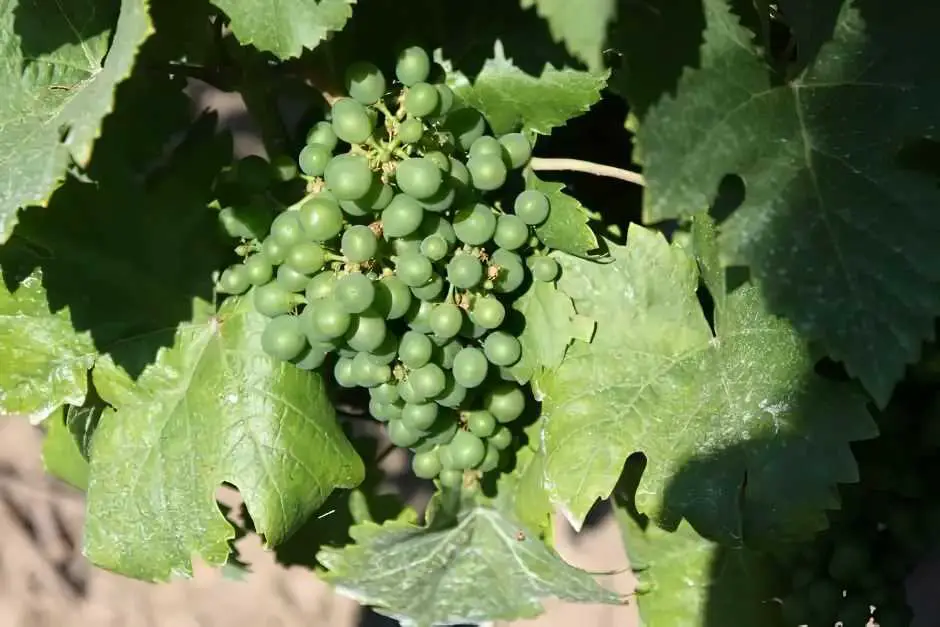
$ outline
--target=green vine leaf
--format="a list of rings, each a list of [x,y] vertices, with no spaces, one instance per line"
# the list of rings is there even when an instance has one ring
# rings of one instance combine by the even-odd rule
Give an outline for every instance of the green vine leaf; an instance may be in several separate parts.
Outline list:
[[[545,19],[555,40],[563,42],[568,51],[586,64],[589,69],[594,71],[603,69],[602,53],[604,49],[609,27],[617,15],[617,3],[613,0],[590,0],[586,2],[572,2],[568,0],[521,0],[521,7],[526,8],[534,7],[540,16]]]
[[[35,423],[43,420],[63,404],[82,405],[87,391],[87,372],[95,362],[97,352],[89,333],[76,331],[67,308],[51,314],[41,280],[41,273],[37,271],[22,280],[10,293],[0,280],[0,363],[5,364],[0,370],[0,414],[23,416]]]
[[[89,464],[83,453],[77,440],[68,423],[70,413],[81,409],[73,406],[68,406],[57,411],[46,423],[48,427],[43,441],[42,454],[43,464],[46,472],[82,491],[87,490]]]
[[[934,175],[917,162],[916,139],[934,137],[940,118],[934,105],[940,89],[937,73],[911,60],[935,57],[938,41],[928,25],[940,15],[940,8],[872,2],[843,2],[829,42],[799,75],[782,85],[724,0],[705,1],[706,32],[699,68],[684,73],[675,96],[666,96],[646,116],[638,134],[645,166],[644,220],[666,220],[713,204],[721,181],[733,173],[744,179],[744,201],[721,225],[722,247],[728,264],[748,265],[772,312],[787,317],[802,335],[821,344],[829,356],[844,363],[883,408],[908,364],[919,358],[923,341],[933,337],[935,317],[940,313],[940,253],[932,234],[940,228],[940,215],[934,209],[940,199]],[[820,34],[805,34],[819,42]]]
[[[512,375],[521,383],[526,383],[544,369],[554,369],[561,364],[569,345],[576,339],[586,342],[590,341],[596,328],[593,320],[577,314],[572,301],[564,292],[560,291],[555,283],[533,281],[525,292],[511,306],[525,318],[525,326],[518,337],[522,347],[522,358],[510,368]]]
[[[552,129],[585,112],[601,98],[601,90],[606,86],[608,72],[593,73],[545,66],[540,76],[533,76],[520,69],[506,56],[502,43],[497,40],[493,58],[487,60],[471,84],[463,77],[456,91],[466,104],[479,110],[487,120],[496,136],[520,129],[548,135]]]
[[[567,564],[538,538],[534,537],[508,515],[495,509],[479,505],[463,508],[452,525],[423,527],[397,520],[380,525],[365,523],[352,528],[351,534],[357,543],[340,549],[323,549],[317,558],[330,570],[323,577],[342,593],[374,608],[379,612],[398,620],[406,627],[426,627],[534,617],[542,612],[541,600],[549,596],[582,603],[619,603],[619,596],[600,587],[589,574]]]
[[[539,378],[545,422],[542,436],[546,481],[554,499],[575,526],[580,526],[596,499],[609,497],[625,459],[634,452],[643,452],[649,461],[637,494],[638,508],[660,525],[673,528],[684,516],[706,537],[724,540],[739,537],[742,527],[754,538],[803,536],[825,525],[824,510],[834,505],[832,491],[838,482],[857,481],[857,469],[848,443],[877,435],[863,398],[848,387],[821,379],[814,372],[815,361],[799,335],[784,321],[768,313],[756,288],[747,284],[726,295],[714,271],[717,259],[701,259],[716,302],[714,334],[697,299],[698,275],[695,261],[684,249],[669,245],[659,233],[631,224],[626,247],[610,244],[613,263],[604,266],[562,255],[563,274],[559,285],[574,299],[576,309],[599,323],[593,343],[572,344],[561,366]],[[698,238],[707,242],[711,234],[698,232]]]
[[[351,17],[356,0],[277,0],[273,3],[261,0],[211,0],[213,4],[226,13],[230,19],[232,31],[242,44],[252,44],[261,50],[273,53],[282,59],[300,56],[304,48],[314,50],[331,32],[340,31]]]
[[[70,159],[83,166],[88,163],[103,119],[113,108],[115,87],[131,74],[139,48],[152,32],[147,0],[129,0],[94,3],[66,0],[59,2],[43,0],[38,2],[8,2],[0,10],[0,41],[7,55],[0,71],[0,84],[4,85],[4,100],[0,110],[0,244],[8,239],[17,221],[17,210],[28,205],[44,205],[65,174]]]
[[[161,350],[156,363],[148,367],[135,383],[107,357],[94,370],[94,382],[103,399],[116,408],[103,416],[94,437],[88,494],[88,514],[85,537],[85,553],[96,565],[140,579],[163,580],[174,574],[191,574],[191,557],[196,554],[212,566],[224,563],[230,552],[229,542],[236,533],[216,506],[214,492],[223,481],[239,487],[257,530],[269,545],[279,544],[308,519],[337,487],[355,487],[364,477],[363,463],[340,428],[320,377],[266,356],[259,344],[266,319],[252,310],[250,297],[229,300],[218,313],[179,328],[173,348]]]
[[[598,249],[599,244],[595,234],[588,224],[589,218],[587,211],[578,200],[564,193],[564,184],[550,181],[543,181],[531,171],[525,171],[526,188],[539,190],[549,198],[551,210],[547,221],[535,228],[536,234],[541,242],[550,248],[575,255],[585,257]]]

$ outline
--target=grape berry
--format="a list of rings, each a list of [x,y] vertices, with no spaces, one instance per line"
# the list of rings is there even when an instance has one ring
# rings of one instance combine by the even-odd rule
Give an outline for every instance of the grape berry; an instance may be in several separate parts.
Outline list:
[[[398,446],[414,449],[413,472],[453,488],[497,468],[513,437],[507,426],[524,414],[528,395],[507,370],[523,359],[523,346],[507,327],[511,305],[526,280],[554,281],[559,269],[532,231],[550,217],[551,200],[537,189],[524,190],[520,172],[533,152],[529,139],[519,132],[493,138],[477,110],[464,108],[453,110],[454,94],[432,74],[433,67],[425,50],[413,46],[400,53],[392,84],[375,65],[359,61],[345,74],[349,97],[334,101],[329,122],[317,122],[297,158],[309,195],[271,220],[269,229],[241,229],[246,260],[223,271],[216,289],[236,295],[251,290],[255,310],[270,318],[260,342],[267,354],[306,369],[321,368],[330,354],[338,356],[330,370],[339,386],[369,388],[371,415],[385,424],[390,440]]]

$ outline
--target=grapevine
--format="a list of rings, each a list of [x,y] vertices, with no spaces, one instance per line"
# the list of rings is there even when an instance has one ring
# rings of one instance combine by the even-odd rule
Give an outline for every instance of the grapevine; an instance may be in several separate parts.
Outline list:
[[[346,71],[347,96],[333,102],[327,121],[314,124],[297,159],[310,193],[274,218],[268,231],[228,228],[229,232],[248,238],[239,248],[245,259],[222,272],[217,289],[226,294],[250,293],[255,309],[270,319],[260,340],[266,353],[303,369],[328,370],[339,386],[368,388],[371,417],[384,423],[391,443],[413,450],[412,469],[417,476],[452,488],[477,485],[484,474],[498,469],[512,442],[511,425],[524,414],[529,394],[516,381],[511,369],[521,358],[521,344],[509,325],[514,298],[527,281],[555,282],[560,268],[532,230],[550,218],[550,200],[540,191],[525,188],[520,172],[532,158],[531,142],[523,133],[487,134],[483,117],[471,108],[453,109],[454,95],[445,82],[429,82],[432,69],[427,51],[413,46],[400,53],[393,83],[376,66],[359,60]]]

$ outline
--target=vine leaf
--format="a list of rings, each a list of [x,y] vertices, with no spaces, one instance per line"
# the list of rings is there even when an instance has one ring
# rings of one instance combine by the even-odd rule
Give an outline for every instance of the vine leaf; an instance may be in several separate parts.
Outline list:
[[[300,56],[304,48],[313,49],[332,32],[341,30],[352,15],[355,0],[276,0],[272,3],[264,0],[210,0],[230,18],[232,31],[242,44],[252,44],[261,50],[273,53],[282,59]]]
[[[532,171],[525,171],[526,188],[539,190],[546,195],[550,202],[551,208],[548,219],[534,230],[541,242],[550,248],[583,257],[598,249],[599,244],[595,234],[588,224],[589,218],[587,211],[578,200],[564,193],[564,184],[539,179]]]
[[[527,383],[543,369],[555,369],[561,364],[568,347],[574,339],[590,342],[596,325],[593,320],[577,314],[571,298],[557,288],[556,283],[533,281],[525,292],[513,304],[513,308],[525,318],[525,326],[518,337],[522,347],[522,357],[511,369],[512,375],[521,383]]]
[[[62,408],[46,421],[47,429],[43,442],[42,453],[43,464],[46,472],[76,488],[83,491],[87,489],[89,463],[83,454],[79,444],[68,423],[69,413],[80,408],[69,406]]]
[[[805,338],[816,341],[871,393],[882,408],[908,365],[919,357],[923,341],[934,336],[934,318],[940,313],[940,252],[932,235],[940,229],[939,196],[935,178],[917,158],[918,139],[934,139],[940,119],[935,103],[940,91],[937,73],[909,60],[936,57],[937,40],[929,25],[940,16],[940,8],[931,4],[927,14],[918,7],[875,0],[842,1],[830,40],[795,79],[781,84],[752,43],[752,34],[740,25],[723,0],[708,0],[705,4],[706,32],[698,69],[686,71],[675,95],[663,98],[646,116],[638,134],[645,166],[644,220],[659,221],[704,208],[714,201],[721,181],[732,173],[744,180],[744,199],[721,226],[722,247],[728,263],[747,264],[773,312],[788,318]]]
[[[0,244],[8,239],[17,220],[16,213],[21,207],[44,204],[65,175],[70,159],[83,166],[88,163],[102,120],[113,108],[115,87],[131,74],[139,48],[152,32],[147,0],[122,0],[119,11],[116,0],[97,3],[42,0],[38,2],[9,1],[0,8],[0,38],[6,57],[0,72],[0,84],[4,85],[4,102],[0,109]]]
[[[644,452],[649,462],[636,496],[640,510],[662,526],[674,527],[683,516],[711,540],[738,538],[743,527],[752,538],[802,537],[826,524],[823,510],[833,506],[835,483],[857,481],[857,469],[848,442],[875,436],[877,430],[861,396],[849,387],[818,378],[809,349],[788,323],[766,312],[759,291],[748,283],[727,295],[714,258],[702,258],[709,290],[716,297],[714,334],[697,299],[698,275],[695,260],[683,249],[668,244],[660,234],[631,224],[626,247],[610,244],[613,262],[605,266],[563,255],[560,285],[574,300],[576,309],[599,323],[593,343],[573,343],[560,367],[538,378],[542,401],[546,485],[571,522],[578,528],[596,499],[609,497],[625,459],[634,452]],[[695,238],[710,241],[710,231],[697,220]]]
[[[162,580],[173,574],[191,574],[191,557],[196,554],[211,565],[225,563],[235,531],[219,510],[213,494],[223,481],[239,487],[255,527],[269,545],[278,545],[314,513],[336,487],[355,487],[364,477],[364,465],[340,428],[320,377],[266,356],[259,344],[266,319],[252,310],[250,297],[228,300],[219,312],[179,328],[173,348],[161,350],[156,361],[135,382],[108,358],[103,358],[94,371],[94,383],[102,398],[116,408],[103,416],[95,433],[90,471],[85,552],[95,564],[139,579]]]
[[[84,402],[87,389],[87,372],[95,362],[97,352],[89,333],[78,332],[74,329],[69,310],[63,309],[54,314],[50,313],[41,281],[41,273],[37,271],[26,277],[10,292],[0,280],[0,363],[5,364],[0,370],[0,414],[23,416],[36,423],[44,419],[64,403],[80,405]]]
[[[587,72],[568,69],[557,69],[547,63],[539,76],[532,76],[519,68],[506,56],[501,42],[497,41],[494,47],[494,56],[485,62],[482,69],[471,84],[464,77],[458,84],[457,93],[468,105],[477,109],[485,116],[495,136],[521,129],[547,135],[552,129],[585,112],[601,98],[601,90],[606,86],[607,72]]]
[[[590,70],[603,69],[602,51],[604,50],[608,29],[617,16],[617,3],[613,0],[590,0],[586,2],[570,2],[570,0],[521,0],[521,7],[526,8],[535,7],[539,15],[546,20],[554,39],[564,43],[568,51],[586,64]]]
[[[323,577],[342,593],[375,608],[378,612],[398,620],[405,626],[426,627],[534,617],[542,612],[541,599],[552,596],[574,602],[597,603],[620,603],[619,596],[600,587],[589,574],[567,564],[537,537],[533,537],[510,516],[489,506],[463,506],[451,524],[422,527],[398,519],[381,525],[368,522],[352,527],[351,534],[357,543],[338,549],[329,548],[321,551],[318,558],[329,570]]]

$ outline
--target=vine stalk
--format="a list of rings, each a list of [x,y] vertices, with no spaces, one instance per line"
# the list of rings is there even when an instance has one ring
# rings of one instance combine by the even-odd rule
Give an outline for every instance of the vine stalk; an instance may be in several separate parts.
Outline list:
[[[533,171],[573,171],[614,178],[645,187],[645,180],[642,174],[624,169],[572,158],[553,158],[533,157],[530,161],[529,165]]]

